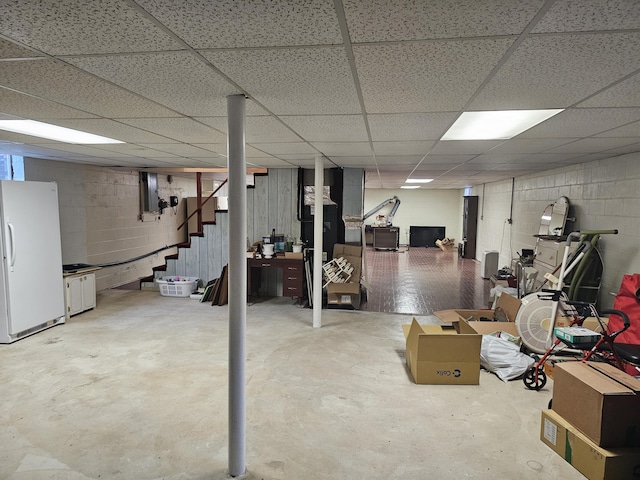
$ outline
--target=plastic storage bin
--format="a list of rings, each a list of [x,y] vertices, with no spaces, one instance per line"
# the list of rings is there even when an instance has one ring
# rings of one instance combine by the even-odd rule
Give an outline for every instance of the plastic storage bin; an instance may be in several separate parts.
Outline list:
[[[197,289],[198,279],[197,277],[162,277],[161,279],[157,279],[156,282],[160,289],[161,296],[182,297],[189,297]]]

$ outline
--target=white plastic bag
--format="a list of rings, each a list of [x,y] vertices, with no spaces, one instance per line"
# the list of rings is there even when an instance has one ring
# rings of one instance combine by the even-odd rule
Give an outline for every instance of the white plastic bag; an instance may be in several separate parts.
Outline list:
[[[481,366],[487,370],[496,374],[502,380],[506,382],[513,379],[517,378],[527,371],[527,370],[534,362],[533,358],[520,352],[519,346],[505,339],[490,335],[483,335],[480,358]]]

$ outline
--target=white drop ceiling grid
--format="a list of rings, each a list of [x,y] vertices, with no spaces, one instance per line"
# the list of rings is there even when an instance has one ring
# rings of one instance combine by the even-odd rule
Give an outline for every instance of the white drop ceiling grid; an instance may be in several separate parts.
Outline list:
[[[108,136],[128,142],[120,145],[79,146],[0,131],[0,148],[5,152],[88,164],[148,168],[225,166],[226,162],[226,96],[233,94],[247,94],[247,163],[270,168],[313,167],[315,155],[324,154],[326,166],[357,167],[367,170],[367,188],[398,188],[409,175],[436,179],[422,188],[460,188],[551,168],[640,151],[640,0],[455,0],[430,2],[397,0],[217,0],[102,0],[98,3],[81,0],[5,0],[0,3],[0,118],[30,118]],[[441,142],[439,138],[463,111],[525,108],[567,108],[564,112],[508,141]]]

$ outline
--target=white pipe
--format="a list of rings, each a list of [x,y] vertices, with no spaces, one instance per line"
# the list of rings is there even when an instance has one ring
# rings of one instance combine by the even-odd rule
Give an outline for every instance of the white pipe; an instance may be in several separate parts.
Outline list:
[[[247,232],[245,134],[245,95],[229,95],[227,99],[228,121],[228,175],[229,255],[228,277],[229,283],[229,364],[228,423],[229,440],[228,451],[229,474],[233,477],[243,475],[246,470],[246,403],[245,394],[246,323],[247,277],[246,242]]]
[[[322,326],[322,263],[323,241],[323,215],[324,163],[323,158],[320,154],[315,157],[315,176],[314,187],[315,191],[314,208],[314,233],[313,237],[314,241],[313,274],[313,327],[318,328]]]

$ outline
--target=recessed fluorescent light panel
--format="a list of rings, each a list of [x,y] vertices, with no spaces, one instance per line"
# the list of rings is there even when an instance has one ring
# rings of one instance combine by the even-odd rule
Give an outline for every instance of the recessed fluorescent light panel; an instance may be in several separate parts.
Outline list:
[[[415,178],[413,179],[408,179],[404,182],[407,183],[415,183],[424,184],[433,181],[433,179],[425,179]]]
[[[543,110],[518,110],[498,111],[464,112],[460,116],[440,140],[494,140],[509,139],[525,131],[563,111],[563,109],[547,109]]]
[[[0,120],[0,129],[17,133],[23,134],[74,144],[115,144],[124,142],[117,140],[76,130],[31,120]]]
[[[399,188],[404,189],[416,189],[420,188],[420,185],[403,185]]]

